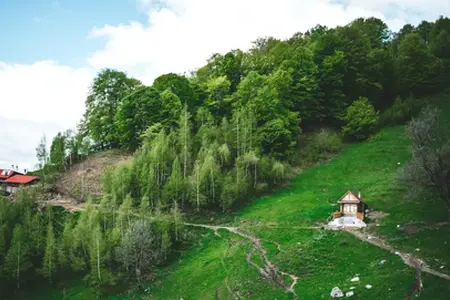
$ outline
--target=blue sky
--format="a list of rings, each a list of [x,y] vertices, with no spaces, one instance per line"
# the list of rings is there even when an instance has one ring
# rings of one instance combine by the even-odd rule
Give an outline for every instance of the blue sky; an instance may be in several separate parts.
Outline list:
[[[49,60],[55,60],[73,67],[82,67],[88,54],[103,46],[104,40],[89,38],[88,33],[95,27],[101,27],[106,24],[115,25],[132,21],[145,22],[147,17],[144,11],[140,9],[135,0],[79,0],[75,1],[65,0],[0,0],[0,39],[1,43],[0,52],[0,60],[9,62],[30,64],[36,61]]]
[[[358,17],[376,17],[385,21],[391,29],[397,30],[407,23],[417,24],[421,20],[434,20],[441,15],[450,15],[450,0],[229,0],[0,0],[0,168],[13,164],[28,168],[36,165],[35,148],[41,138],[45,133],[49,144],[58,131],[74,128],[84,112],[84,102],[92,79],[101,68],[109,67],[118,69],[150,85],[157,76],[171,72],[184,73],[202,66],[213,53],[222,53],[238,48],[245,50],[251,46],[251,42],[262,36],[286,38],[299,31],[303,32],[318,24],[329,26],[345,25]]]

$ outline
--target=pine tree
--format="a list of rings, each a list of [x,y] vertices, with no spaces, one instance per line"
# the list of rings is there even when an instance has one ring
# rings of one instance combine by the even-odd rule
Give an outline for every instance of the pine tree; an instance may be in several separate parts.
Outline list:
[[[43,266],[43,275],[48,279],[51,284],[52,282],[52,277],[57,270],[57,246],[55,238],[53,231],[53,227],[51,223],[52,222],[49,222],[47,230],[46,244],[46,248],[44,257]]]
[[[10,247],[7,254],[5,261],[5,269],[10,278],[15,278],[17,285],[17,289],[19,289],[21,280],[21,274],[27,271],[31,266],[29,259],[29,248],[28,244],[26,240],[26,235],[23,228],[21,224],[17,224],[14,228],[13,234]]]

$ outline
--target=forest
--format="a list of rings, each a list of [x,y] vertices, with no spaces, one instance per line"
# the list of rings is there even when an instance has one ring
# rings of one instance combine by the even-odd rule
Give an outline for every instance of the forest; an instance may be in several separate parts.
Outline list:
[[[423,21],[416,26],[408,24],[393,33],[381,19],[360,18],[343,27],[329,28],[319,25],[303,33],[299,31],[286,41],[271,37],[258,38],[247,52],[237,49],[224,54],[213,54],[204,66],[188,74],[163,74],[148,86],[118,70],[104,69],[94,78],[85,102],[86,110],[75,131],[62,132],[53,138],[48,151],[45,136],[36,149],[42,185],[22,190],[15,201],[0,198],[0,290],[13,294],[21,292],[30,282],[46,281],[53,285],[68,278],[82,277],[88,285],[98,288],[99,297],[104,287],[126,282],[131,286],[153,279],[157,268],[168,263],[197,237],[183,225],[185,219],[208,217],[209,212],[227,212],[285,184],[298,168],[310,165],[339,152],[344,143],[356,143],[367,139],[381,128],[406,123],[424,107],[426,97],[444,91],[448,86],[450,75],[450,18],[441,17],[434,22]],[[103,176],[104,195],[100,198],[89,198],[83,211],[71,214],[57,208],[40,209],[34,201],[42,190],[63,172],[92,154],[118,148],[134,154],[131,161],[109,169]],[[316,133],[312,139],[304,139],[310,133]]]

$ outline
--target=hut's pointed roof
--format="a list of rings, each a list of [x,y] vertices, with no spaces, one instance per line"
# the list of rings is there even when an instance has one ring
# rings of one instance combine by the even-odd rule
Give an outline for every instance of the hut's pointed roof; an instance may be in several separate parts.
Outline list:
[[[350,190],[349,190],[339,199],[338,203],[356,203],[354,204],[364,203],[364,201],[354,193]]]

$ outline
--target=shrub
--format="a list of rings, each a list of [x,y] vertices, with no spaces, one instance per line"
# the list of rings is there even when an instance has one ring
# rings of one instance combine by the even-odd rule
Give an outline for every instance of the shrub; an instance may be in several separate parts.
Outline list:
[[[331,130],[327,129],[322,129],[317,133],[316,133],[307,141],[302,150],[303,154],[303,159],[308,163],[314,163],[322,160],[327,159],[340,152],[343,148],[343,144],[339,134]]]
[[[397,98],[391,107],[390,107],[380,115],[379,123],[380,127],[388,126],[392,126],[404,124],[408,122],[414,116],[420,111],[420,104],[418,100],[411,95],[405,99],[398,97]]]
[[[361,97],[353,102],[352,105],[347,108],[347,112],[345,118],[344,116],[345,125],[342,130],[342,135],[349,139],[361,141],[367,138],[376,131],[378,119],[378,112],[376,112],[373,106],[369,103],[367,98]]]

